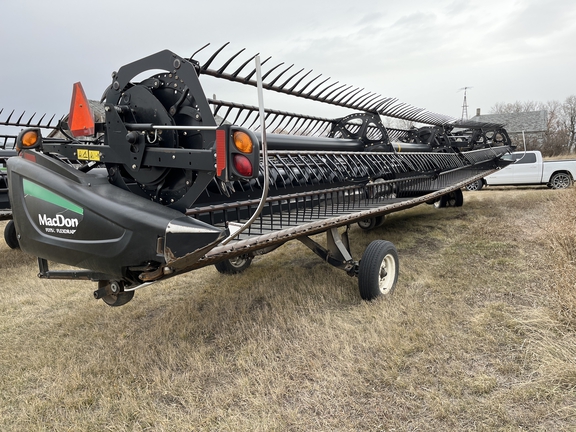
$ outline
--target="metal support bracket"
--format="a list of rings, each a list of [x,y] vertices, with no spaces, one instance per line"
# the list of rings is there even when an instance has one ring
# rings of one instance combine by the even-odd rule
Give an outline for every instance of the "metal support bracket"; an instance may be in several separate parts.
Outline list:
[[[358,262],[354,261],[351,255],[348,233],[350,229],[350,225],[346,225],[346,232],[340,233],[337,228],[332,228],[326,231],[327,241],[327,247],[325,248],[309,237],[301,237],[297,239],[329,264],[346,271],[351,276],[357,275]]]
[[[76,280],[76,279],[97,281],[100,280],[108,280],[115,279],[115,277],[107,274],[88,270],[49,270],[48,260],[38,257],[39,272],[38,277],[45,279],[69,279]]]

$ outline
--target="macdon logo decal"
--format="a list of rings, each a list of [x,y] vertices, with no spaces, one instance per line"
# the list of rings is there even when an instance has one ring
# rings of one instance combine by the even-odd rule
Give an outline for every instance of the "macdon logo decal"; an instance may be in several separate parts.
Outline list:
[[[74,229],[69,229],[78,227],[79,220],[75,218],[67,218],[60,214],[58,214],[53,218],[48,217],[46,214],[39,214],[39,225],[45,227],[45,231],[48,233],[69,234],[73,234],[77,231]]]
[[[73,202],[53,192],[42,186],[27,179],[23,179],[24,197],[31,214],[36,214],[38,218],[38,226],[42,228],[45,232],[51,234],[74,235],[83,219],[84,213],[84,209]]]

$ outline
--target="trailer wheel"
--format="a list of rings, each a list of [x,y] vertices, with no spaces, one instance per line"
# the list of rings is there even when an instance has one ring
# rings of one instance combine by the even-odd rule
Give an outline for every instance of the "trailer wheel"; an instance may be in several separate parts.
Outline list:
[[[366,249],[359,264],[359,271],[358,275],[360,295],[363,300],[372,300],[380,296],[392,294],[395,288],[397,282],[399,270],[399,260],[397,251],[395,247],[391,242],[382,240],[377,240],[370,243]]]
[[[109,306],[115,307],[124,305],[133,299],[134,295],[134,291],[123,291],[123,283],[121,282],[102,280],[98,282],[98,290],[94,292],[94,297],[97,299],[101,299]]]
[[[552,176],[550,180],[550,184],[553,189],[564,189],[570,187],[572,184],[572,179],[569,174],[565,173],[557,173]]]
[[[484,185],[483,181],[480,179],[466,186],[466,189],[469,191],[478,191],[482,189]]]
[[[19,243],[14,222],[11,219],[6,225],[4,231],[4,237],[5,241],[9,248],[14,249],[20,248],[19,247]]]
[[[118,294],[106,296],[101,299],[109,306],[115,307],[124,305],[133,299],[134,295],[134,291],[129,291],[125,292],[122,292]]]
[[[436,201],[434,203],[435,208],[454,207],[461,207],[463,204],[463,194],[461,188],[456,190],[448,193],[442,196]]]
[[[358,221],[357,224],[361,229],[366,230],[371,230],[381,226],[384,222],[385,216],[383,215],[381,216],[377,216],[373,218],[369,218]]]
[[[242,272],[250,266],[254,256],[245,254],[229,259],[224,260],[219,262],[214,265],[218,272],[225,274],[237,274]]]

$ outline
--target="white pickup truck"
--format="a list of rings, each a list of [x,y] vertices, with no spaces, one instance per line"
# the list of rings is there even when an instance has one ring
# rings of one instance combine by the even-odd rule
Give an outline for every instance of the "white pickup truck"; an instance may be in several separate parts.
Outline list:
[[[536,185],[545,184],[549,187],[555,189],[563,189],[571,186],[576,175],[576,160],[558,160],[544,161],[540,151],[528,151],[526,152],[515,152],[502,158],[514,160],[515,162],[495,173],[489,175],[482,179],[470,184],[465,188],[468,190],[478,190],[487,185]]]

